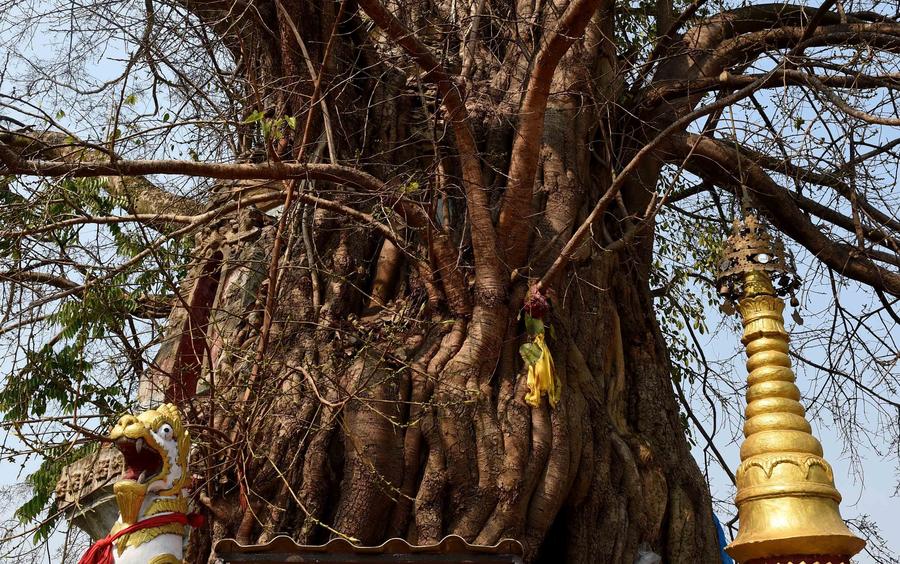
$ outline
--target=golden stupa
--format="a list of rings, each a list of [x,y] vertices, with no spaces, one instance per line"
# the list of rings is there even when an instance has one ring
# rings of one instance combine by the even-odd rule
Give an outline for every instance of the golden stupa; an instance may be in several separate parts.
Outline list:
[[[788,344],[782,313],[785,304],[781,296],[796,290],[798,283],[791,260],[779,241],[773,241],[755,216],[749,215],[741,222],[736,222],[734,232],[728,240],[717,283],[720,293],[737,304],[744,329],[742,340],[747,352],[748,383],[744,430],[745,439],[740,451],[741,462],[736,472],[736,503],[739,514],[739,533],[725,551],[741,564],[845,564],[866,545],[847,528],[839,512],[840,495],[834,485],[832,467],[824,460],[822,445],[811,433],[791,366]]]

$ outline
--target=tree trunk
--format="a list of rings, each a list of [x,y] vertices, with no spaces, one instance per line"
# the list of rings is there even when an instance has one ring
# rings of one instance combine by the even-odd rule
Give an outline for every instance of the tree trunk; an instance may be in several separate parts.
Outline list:
[[[197,469],[207,480],[201,494],[213,509],[213,538],[194,538],[192,561],[204,561],[213,540],[233,535],[245,542],[263,542],[281,531],[308,543],[323,542],[338,533],[372,545],[396,535],[418,543],[434,542],[452,532],[483,544],[509,536],[523,542],[531,559],[553,562],[629,562],[644,542],[670,562],[714,561],[709,495],[702,477],[689,452],[671,388],[665,346],[656,325],[641,255],[620,253],[587,260],[574,271],[553,306],[551,348],[564,392],[557,407],[526,405],[524,369],[516,351],[524,336],[515,311],[507,314],[508,331],[498,363],[488,366],[466,351],[482,338],[470,320],[429,309],[426,292],[409,272],[391,303],[360,317],[366,297],[359,291],[376,251],[361,229],[342,224],[322,266],[323,305],[317,317],[312,306],[310,276],[298,234],[282,266],[276,330],[258,381],[248,385],[261,302],[257,297],[275,226],[258,218],[263,225],[220,263],[216,300],[206,329],[213,371],[206,360],[198,395],[191,401],[197,422],[213,422]]]
[[[717,557],[708,490],[689,450],[670,380],[669,362],[649,292],[652,222],[615,251],[597,245],[628,232],[628,215],[644,212],[661,165],[650,163],[623,190],[614,210],[595,223],[594,241],[580,247],[565,272],[550,282],[549,345],[563,390],[558,406],[525,404],[527,370],[517,351],[526,338],[520,314],[526,290],[546,269],[612,182],[613,155],[622,155],[616,60],[610,6],[600,7],[587,31],[555,68],[541,125],[533,203],[522,249],[502,231],[492,259],[513,283],[498,293],[480,282],[477,222],[465,190],[467,169],[447,93],[429,86],[390,41],[374,32],[354,5],[285,1],[229,28],[213,8],[187,5],[222,33],[246,78],[246,115],[257,109],[270,118],[297,116],[297,126],[272,143],[263,142],[258,123],[246,126],[247,160],[336,157],[387,181],[389,189],[421,204],[426,222],[409,221],[392,242],[363,219],[317,206],[312,196],[324,194],[375,219],[385,216],[391,194],[366,194],[336,183],[298,181],[284,223],[252,208],[199,234],[182,306],[174,309],[151,383],[167,396],[184,401],[198,426],[198,494],[209,513],[211,527],[192,536],[188,561],[206,562],[215,540],[233,536],[242,542],[263,542],[282,532],[304,543],[319,543],[339,534],[372,545],[397,535],[420,545],[453,533],[486,545],[508,536],[523,542],[529,562],[632,562],[641,545],[660,554],[665,562],[713,562]],[[475,19],[477,1],[455,16],[446,2],[391,10],[433,50],[447,52],[443,65],[468,72],[465,103],[493,213],[507,186],[509,155],[522,125],[520,106],[532,60],[498,15]],[[296,36],[302,36],[314,69],[320,68],[333,27],[338,31],[325,63],[321,89],[328,114],[309,101],[316,88]],[[541,29],[556,25],[555,10],[534,13],[522,39],[536,49]],[[267,292],[276,292],[264,345]],[[470,33],[481,33],[482,41],[466,47]],[[277,278],[268,276],[270,262],[277,261]],[[640,131],[627,132],[640,148]],[[312,107],[309,132],[302,127]]]

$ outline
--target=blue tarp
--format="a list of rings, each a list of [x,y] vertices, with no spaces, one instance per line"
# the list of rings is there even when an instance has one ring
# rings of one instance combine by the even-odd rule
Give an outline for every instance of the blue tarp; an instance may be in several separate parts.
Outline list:
[[[713,514],[714,525],[716,529],[717,537],[721,555],[721,560],[723,564],[734,564],[734,560],[724,551],[727,542],[723,528],[718,518]]]

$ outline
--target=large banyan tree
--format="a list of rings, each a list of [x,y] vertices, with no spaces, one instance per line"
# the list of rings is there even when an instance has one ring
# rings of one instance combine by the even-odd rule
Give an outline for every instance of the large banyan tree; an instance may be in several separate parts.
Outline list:
[[[868,304],[841,304],[834,296],[811,330],[827,354],[806,358],[821,370],[817,398],[835,410],[868,409],[870,428],[897,441],[897,299],[900,294],[900,192],[895,188],[899,22],[883,2],[826,1],[820,6],[591,0],[146,0],[142,3],[94,1],[4,5],[0,148],[3,333],[8,369],[0,404],[21,452],[40,450],[45,462],[30,480],[35,495],[18,513],[39,523],[58,514],[49,494],[62,466],[80,456],[130,402],[181,404],[195,440],[193,498],[209,519],[190,539],[189,562],[206,562],[218,538],[261,543],[283,532],[306,544],[341,536],[373,545],[395,535],[423,545],[452,533],[486,545],[508,536],[523,542],[529,562],[632,562],[639,550],[652,550],[671,563],[715,562],[718,553],[708,483],[690,452],[690,441],[708,442],[717,424],[692,408],[691,390],[716,388],[700,342],[719,242],[740,210],[752,208],[789,242],[806,272],[826,293],[854,287]],[[527,375],[543,352],[537,319],[554,366],[537,401]],[[708,393],[715,409],[737,412],[739,387]],[[849,418],[848,437],[862,423]]]

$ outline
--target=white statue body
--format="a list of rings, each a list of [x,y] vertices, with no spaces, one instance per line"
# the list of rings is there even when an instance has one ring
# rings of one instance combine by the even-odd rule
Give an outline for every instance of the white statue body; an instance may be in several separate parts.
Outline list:
[[[124,456],[127,470],[122,480],[115,483],[114,490],[120,514],[109,535],[113,535],[129,527],[137,525],[137,530],[119,537],[111,544],[114,564],[182,564],[184,543],[187,526],[187,507],[186,486],[190,477],[188,470],[188,454],[190,447],[190,438],[182,423],[177,409],[170,403],[147,411],[138,416],[124,415],[109,435]],[[139,527],[149,519],[164,522],[153,526]]]
[[[183,536],[174,534],[163,534],[137,546],[126,548],[119,556],[114,548],[113,557],[115,564],[183,564]]]

